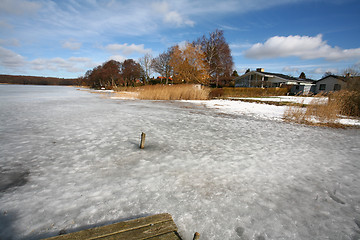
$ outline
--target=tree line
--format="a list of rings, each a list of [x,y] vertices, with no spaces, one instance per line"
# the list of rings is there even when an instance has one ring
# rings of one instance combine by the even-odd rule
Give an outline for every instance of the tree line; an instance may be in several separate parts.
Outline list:
[[[138,84],[150,84],[154,82],[154,78],[149,77],[155,72],[161,76],[160,83],[168,84],[172,83],[176,84],[181,83],[192,83],[209,85],[211,79],[217,86],[222,79],[231,77],[233,73],[233,60],[230,48],[226,41],[222,30],[216,30],[207,36],[205,35],[192,42],[188,42],[182,45],[176,45],[169,48],[165,51],[154,58],[150,54],[146,54],[137,61],[130,59],[120,62],[113,60],[108,61],[86,72],[84,76],[80,78],[81,83],[96,88],[112,88],[122,86],[134,86]]]
[[[66,79],[64,78],[46,77],[28,76],[16,75],[0,75],[0,83],[16,84],[20,84],[43,85],[78,85],[80,84],[79,79]]]

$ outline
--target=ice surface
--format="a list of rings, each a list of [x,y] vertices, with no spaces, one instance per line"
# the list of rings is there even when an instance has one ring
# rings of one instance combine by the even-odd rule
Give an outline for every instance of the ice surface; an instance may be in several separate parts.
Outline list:
[[[172,215],[184,239],[192,239],[194,232],[199,231],[203,239],[360,239],[360,203],[360,131],[356,129],[333,129],[305,126],[266,119],[253,115],[231,114],[188,102],[124,100],[104,99],[99,95],[66,87],[52,87],[0,85],[0,171],[10,183],[21,179],[20,184],[11,183],[0,192],[0,239],[37,239],[56,235],[60,232],[70,232],[143,216],[166,212]],[[145,149],[139,149],[141,131],[146,133]]]

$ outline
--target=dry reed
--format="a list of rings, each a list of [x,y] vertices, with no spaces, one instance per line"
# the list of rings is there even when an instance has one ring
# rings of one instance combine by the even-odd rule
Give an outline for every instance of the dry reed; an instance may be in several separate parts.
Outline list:
[[[218,89],[220,88],[214,88],[210,93],[210,97],[213,98],[219,98],[240,97],[255,97],[274,96],[278,96],[285,95],[289,92],[287,88],[224,88]]]
[[[139,89],[139,94],[137,98],[147,100],[205,100],[209,98],[209,89],[205,87],[201,87],[196,85],[184,84],[179,85],[153,85],[145,86]]]
[[[284,119],[290,121],[312,125],[321,125],[326,126],[339,127],[340,125],[338,122],[340,115],[353,116],[359,116],[359,103],[360,95],[358,92],[344,91],[340,91],[338,92],[330,93],[327,101],[325,103],[322,96],[314,98],[309,105],[305,108],[301,108],[294,106],[288,106],[284,114]]]

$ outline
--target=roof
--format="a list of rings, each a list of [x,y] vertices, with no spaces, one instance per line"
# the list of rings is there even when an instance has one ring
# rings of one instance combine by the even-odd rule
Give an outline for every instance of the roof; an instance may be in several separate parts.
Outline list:
[[[282,78],[288,80],[292,80],[296,81],[299,79],[290,76],[278,73],[262,72],[256,72],[258,73],[266,75],[271,75],[276,76],[280,78]]]
[[[355,77],[348,77],[333,75],[329,75],[327,76],[326,76],[316,81],[317,82],[321,81],[327,78],[332,77],[336,79],[340,80],[344,82],[346,82],[350,79]]]
[[[291,81],[302,82],[307,83],[311,83],[315,81],[311,79],[305,79],[297,78],[287,75],[279,73],[263,72],[255,71],[251,71],[249,72],[244,74],[238,77],[239,78],[245,76],[243,75],[253,74],[255,73],[261,75],[269,77],[269,76],[273,76],[284,79],[284,80]]]

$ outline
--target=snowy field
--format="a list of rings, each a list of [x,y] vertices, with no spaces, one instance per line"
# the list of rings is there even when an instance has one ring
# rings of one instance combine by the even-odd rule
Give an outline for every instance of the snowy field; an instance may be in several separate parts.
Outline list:
[[[0,85],[0,239],[36,239],[58,235],[60,231],[70,232],[158,213],[170,213],[178,226],[180,235],[186,240],[191,240],[195,231],[200,232],[202,240],[211,239],[316,239],[351,240],[360,239],[360,129],[336,129],[312,127],[282,122],[270,117],[266,118],[205,107],[202,103],[175,101],[151,101],[107,99],[101,95],[66,87]],[[147,136],[144,150],[139,149],[140,132],[145,132]]]

